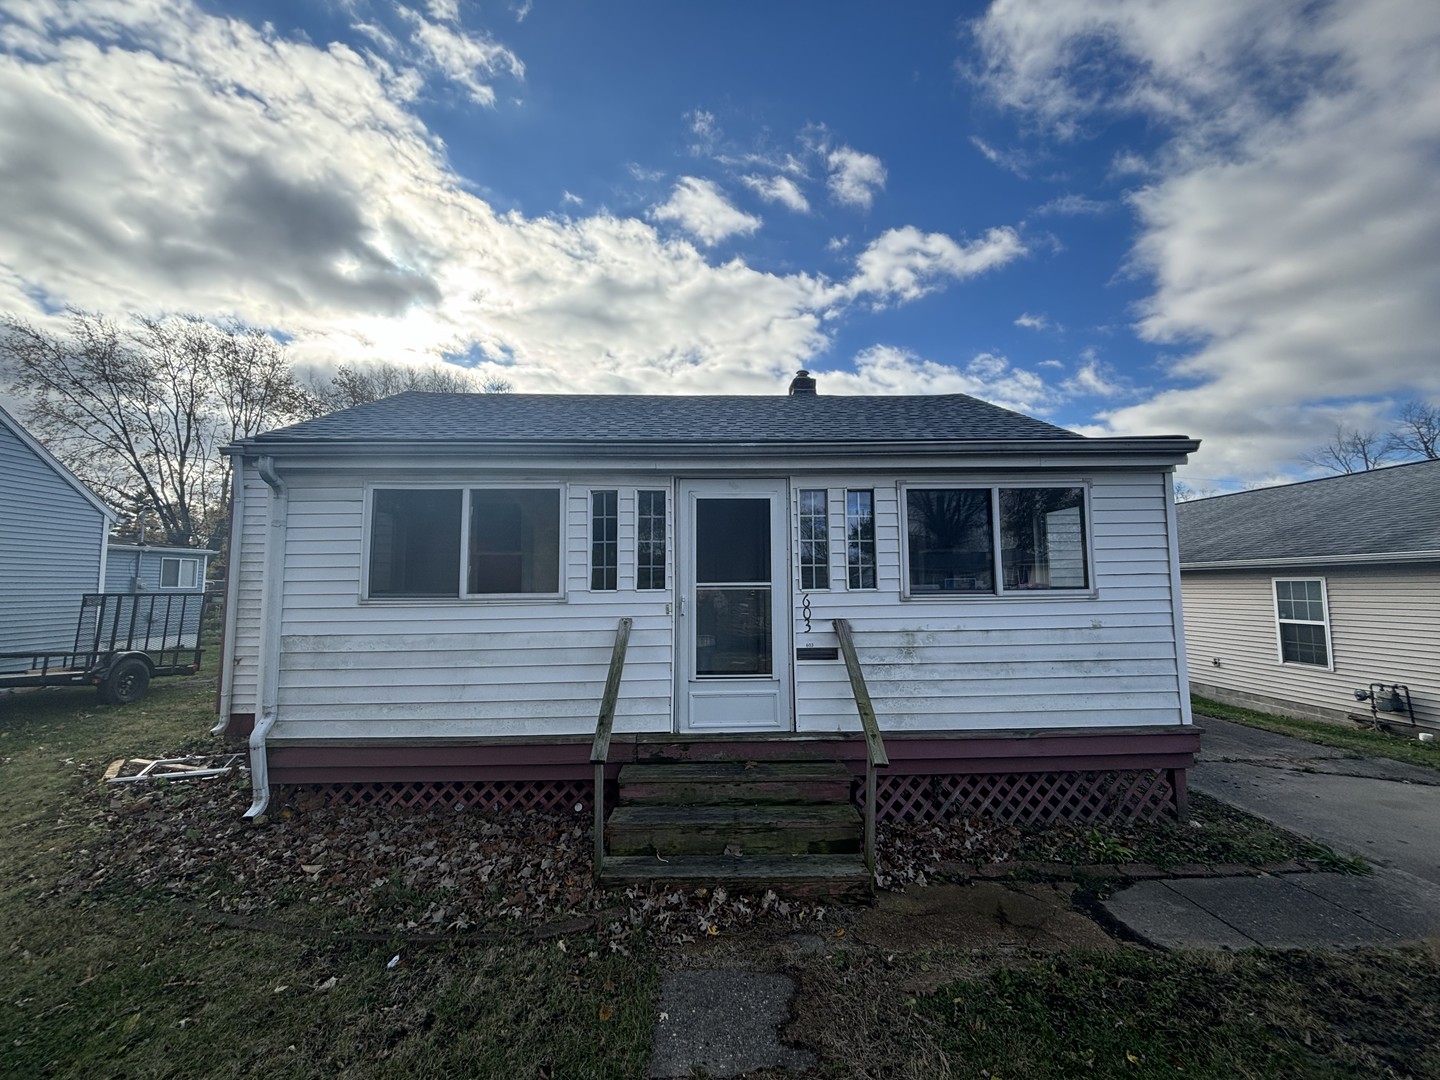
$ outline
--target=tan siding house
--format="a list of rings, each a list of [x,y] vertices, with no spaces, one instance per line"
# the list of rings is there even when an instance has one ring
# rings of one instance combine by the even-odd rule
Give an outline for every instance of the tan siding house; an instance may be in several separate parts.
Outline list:
[[[1211,699],[1305,718],[1386,723],[1393,729],[1440,730],[1440,462],[1428,461],[1185,503],[1178,508],[1187,651],[1192,690]]]

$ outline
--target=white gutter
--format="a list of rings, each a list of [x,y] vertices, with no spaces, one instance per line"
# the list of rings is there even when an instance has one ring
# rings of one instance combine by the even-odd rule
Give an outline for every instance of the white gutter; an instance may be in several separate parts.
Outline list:
[[[1240,560],[1184,562],[1180,563],[1181,570],[1214,570],[1277,567],[1303,567],[1307,566],[1418,563],[1440,561],[1440,550],[1429,549],[1416,551],[1318,556],[1270,557]]]
[[[272,490],[269,528],[267,532],[262,587],[259,652],[256,693],[257,713],[249,742],[253,800],[244,817],[253,819],[265,813],[270,798],[266,737],[277,719],[280,605],[278,581],[283,576],[288,505],[287,486],[275,471],[273,457],[259,458],[258,474]]]
[[[229,543],[222,652],[219,675],[221,689],[218,712],[218,720],[210,734],[219,735],[228,727],[233,706],[234,690],[233,686],[238,615],[238,593],[243,531],[244,497],[243,459],[237,455],[232,460],[231,522]]]

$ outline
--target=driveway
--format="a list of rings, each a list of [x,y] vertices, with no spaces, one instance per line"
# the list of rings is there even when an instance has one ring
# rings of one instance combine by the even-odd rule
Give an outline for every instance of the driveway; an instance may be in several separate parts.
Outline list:
[[[1440,772],[1383,759],[1348,757],[1347,752],[1213,718],[1196,716],[1196,723],[1204,729],[1201,752],[1188,778],[1191,788],[1240,808],[1298,834],[1326,843],[1341,853],[1360,856],[1377,867],[1392,869],[1440,889]]]

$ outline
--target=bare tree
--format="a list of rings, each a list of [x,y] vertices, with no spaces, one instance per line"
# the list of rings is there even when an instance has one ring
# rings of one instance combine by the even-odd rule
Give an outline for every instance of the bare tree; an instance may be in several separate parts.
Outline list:
[[[1331,439],[1301,456],[1301,460],[1335,473],[1347,474],[1371,470],[1392,459],[1396,453],[1387,434],[1371,429],[1347,428],[1338,424]]]
[[[1173,484],[1173,495],[1175,503],[1180,503],[1207,498],[1219,494],[1218,490],[1212,487],[1204,487],[1198,488],[1193,486],[1184,480],[1176,479]]]
[[[1389,434],[1389,446],[1399,456],[1432,460],[1440,459],[1440,409],[1421,401],[1411,399],[1402,409],[1398,425]]]
[[[152,516],[167,544],[212,543],[222,536],[228,514],[229,463],[218,451],[224,444],[301,416],[305,399],[277,342],[262,332],[239,326],[216,326],[194,318],[138,319],[125,330],[99,313],[71,312],[69,334],[49,334],[14,316],[0,317],[0,354],[10,371],[8,389],[26,402],[25,420],[47,448],[111,503],[123,507],[139,521]]]
[[[466,369],[437,366],[421,367],[382,362],[360,366],[342,366],[326,381],[311,381],[307,389],[312,396],[312,412],[317,415],[372,402],[407,391],[419,391],[437,393],[508,393],[514,388],[507,380],[495,376],[481,377]]]

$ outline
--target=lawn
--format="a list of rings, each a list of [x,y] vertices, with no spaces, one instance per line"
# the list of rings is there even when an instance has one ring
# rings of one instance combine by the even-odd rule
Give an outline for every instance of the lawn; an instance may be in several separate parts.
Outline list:
[[[97,785],[109,760],[211,749],[213,683],[203,678],[158,681],[145,701],[117,710],[74,688],[0,697],[0,1054],[0,1075],[20,1077],[632,1077],[645,1075],[660,973],[683,966],[740,965],[787,972],[800,987],[789,1035],[817,1052],[819,1076],[1163,1076],[1181,1064],[1188,1076],[1438,1075],[1440,963],[1431,949],[1333,957],[1257,953],[1240,958],[1163,956],[1134,947],[1058,956],[951,948],[886,951],[865,945],[852,931],[863,910],[708,894],[594,894],[574,885],[588,843],[565,822],[544,825],[556,853],[500,866],[513,823],[390,816],[393,825],[332,811],[276,817],[262,830],[236,821],[245,791],[222,780],[115,794]],[[1257,853],[1293,855],[1282,834],[1207,811],[1217,842],[1193,825],[1024,832],[966,822],[960,832],[992,853],[1093,861],[1136,855],[1187,862],[1255,843]],[[440,872],[455,834],[494,872],[463,887]],[[390,840],[386,829],[410,831],[383,877],[354,861]],[[205,799],[233,808],[207,823]]]

